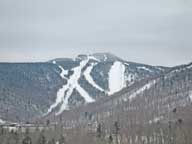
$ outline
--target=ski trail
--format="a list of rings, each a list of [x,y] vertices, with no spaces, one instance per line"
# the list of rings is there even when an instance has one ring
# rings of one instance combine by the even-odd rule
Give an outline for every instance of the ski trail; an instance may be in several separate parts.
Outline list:
[[[103,89],[95,83],[95,82],[91,76],[92,75],[90,75],[93,68],[96,64],[93,64],[92,62],[91,66],[90,66],[85,70],[84,75],[87,81],[94,87],[99,90],[103,92],[105,90]]]
[[[76,89],[81,95],[85,100],[85,101],[89,103],[90,102],[94,102],[94,98],[93,100],[86,91],[82,88],[81,87],[78,83],[78,81],[81,76],[81,72],[83,68],[84,67],[85,67],[89,60],[89,58],[86,60],[81,61],[79,66],[74,68],[73,69],[74,73],[70,78],[68,81],[67,85],[68,89],[68,91],[66,97],[63,97],[63,102],[59,111],[57,114],[58,115],[62,113],[63,111],[68,109],[68,100],[70,97],[74,89]]]
[[[67,85],[63,85],[62,88],[59,89],[57,93],[57,97],[55,103],[51,105],[46,114],[45,115],[49,114],[51,112],[53,112],[51,111],[55,108],[62,102],[64,93],[65,93],[68,88],[68,86]],[[63,79],[68,79],[64,76],[67,74],[68,74],[68,72],[66,69],[65,71],[63,67],[59,65],[58,67],[61,69],[60,77]],[[53,64],[56,64],[56,61],[53,61]]]
[[[114,93],[119,91],[125,87],[126,87],[125,72],[125,65],[118,61],[116,61],[112,66],[109,72],[109,90],[108,94],[110,95]]]
[[[66,85],[62,85],[64,86],[57,92],[57,97],[55,103],[51,105],[49,109],[48,110],[47,114],[48,114],[54,110],[52,109],[54,109],[61,104],[61,106],[59,110],[56,114],[56,115],[60,115],[64,110],[68,110],[68,101],[70,97],[73,92],[74,89],[76,89],[81,95],[85,100],[88,103],[96,101],[91,97],[89,95],[79,84],[78,81],[81,76],[82,70],[86,65],[88,62],[90,58],[89,57],[85,60],[83,60],[81,61],[79,66],[72,69],[74,73],[73,74],[68,80]],[[60,75],[64,80],[65,78],[65,74],[69,73],[61,67],[63,66],[59,66],[60,69],[62,69],[62,71]],[[56,65],[56,62],[55,63]]]

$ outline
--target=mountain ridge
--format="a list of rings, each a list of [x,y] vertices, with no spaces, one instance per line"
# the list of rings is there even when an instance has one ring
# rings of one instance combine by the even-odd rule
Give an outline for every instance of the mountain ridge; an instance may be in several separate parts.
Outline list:
[[[54,59],[46,62],[38,63],[14,63],[6,64],[0,63],[0,95],[4,95],[1,101],[3,109],[0,112],[0,118],[4,120],[19,121],[24,121],[47,114],[49,115],[60,114],[64,112],[62,111],[73,109],[91,102],[97,101],[102,98],[117,93],[122,90],[130,87],[136,83],[138,83],[143,80],[148,79],[162,75],[171,69],[173,69],[168,67],[153,66],[131,62],[128,62],[108,53],[95,53],[97,54],[85,55],[79,55],[76,59],[64,58]],[[20,105],[15,105],[17,100]],[[114,85],[114,80],[116,81],[116,85]],[[18,98],[23,100],[19,102]],[[39,102],[37,98],[41,99]],[[10,83],[16,83],[14,85]],[[29,113],[27,115],[23,113]]]

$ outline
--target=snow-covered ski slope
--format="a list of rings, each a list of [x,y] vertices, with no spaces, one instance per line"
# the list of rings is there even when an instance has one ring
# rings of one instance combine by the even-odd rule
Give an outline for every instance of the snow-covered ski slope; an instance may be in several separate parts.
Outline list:
[[[74,92],[77,92],[84,101],[86,103],[91,103],[96,101],[97,93],[93,93],[86,84],[90,85],[94,91],[101,92],[97,94],[109,95],[108,96],[112,95],[117,92],[120,91],[128,85],[129,86],[134,83],[134,81],[140,77],[138,74],[133,71],[133,66],[137,70],[145,71],[145,73],[153,73],[153,69],[144,65],[126,62],[115,57],[104,54],[103,57],[100,53],[100,55],[81,55],[72,61],[80,63],[69,69],[64,68],[66,63],[62,64],[56,61],[52,61],[53,64],[57,65],[60,70],[60,76],[64,81],[68,80],[57,92],[57,96],[54,103],[50,105],[50,106],[46,114],[54,112],[58,115],[64,111],[70,109],[71,100],[73,97]],[[130,97],[135,97],[136,94],[134,94]],[[108,86],[103,88],[103,84]],[[84,77],[83,82],[81,81]],[[106,82],[108,83],[103,83]]]
[[[125,74],[125,65],[118,61],[114,62],[114,63],[109,72],[109,95],[113,94],[114,93],[119,91],[125,87],[126,87]]]

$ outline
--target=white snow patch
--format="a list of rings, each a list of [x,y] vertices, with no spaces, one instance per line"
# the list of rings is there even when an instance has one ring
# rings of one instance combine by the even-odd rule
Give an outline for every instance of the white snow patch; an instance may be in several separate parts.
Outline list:
[[[126,87],[125,72],[125,65],[118,61],[116,61],[112,66],[109,72],[109,90],[108,94],[110,95],[114,93],[119,91],[125,87]]]
[[[88,59],[96,60],[94,61],[100,62],[100,60],[91,55],[90,56],[89,54]]]
[[[62,88],[59,89],[57,93],[57,97],[55,103],[51,105],[47,112],[47,113],[43,114],[45,115],[50,114],[48,113],[53,112],[51,111],[58,106],[62,101],[63,100],[63,96],[65,93],[68,87],[67,85],[63,85]],[[64,76],[67,74],[68,74],[68,72],[66,69],[65,71],[63,67],[59,65],[58,67],[61,69],[60,77],[63,79],[68,79]],[[53,61],[54,64],[57,64],[55,63],[57,62]]]
[[[91,72],[93,68],[96,64],[93,64],[92,62],[91,66],[90,66],[85,70],[84,75],[86,79],[92,86],[101,91],[104,91],[104,89],[103,89],[95,83],[95,82],[91,76]]]
[[[53,64],[56,64],[56,61],[52,61]]]
[[[129,66],[131,64],[127,63],[123,63],[127,66]]]
[[[64,85],[61,89],[59,89],[57,93],[57,97],[55,103],[51,105],[46,114],[45,115],[49,114],[51,112],[53,112],[51,111],[59,105],[59,104],[63,102],[64,104],[64,95],[67,89],[68,89],[68,85]]]
[[[60,110],[55,114],[57,115],[61,114],[64,110],[68,110],[68,100],[70,97],[74,89],[76,89],[81,95],[85,100],[86,102],[91,103],[89,102],[94,102],[94,99],[90,97],[88,93],[82,88],[81,87],[78,83],[78,81],[81,75],[81,72],[83,68],[88,63],[89,59],[81,61],[79,66],[72,69],[74,71],[73,75],[69,78],[66,85],[65,85],[58,91],[56,100],[54,104],[50,107],[47,113],[48,114],[55,108],[60,104],[61,104]],[[63,79],[66,72],[62,67],[59,68],[63,70],[62,71],[60,75]]]
[[[65,74],[66,76],[68,74],[68,70],[66,70],[61,66],[60,65],[58,66],[61,70],[60,76],[64,79],[66,79]]]
[[[61,71],[60,76],[64,79],[66,79],[65,75],[69,74],[68,73],[68,70],[65,70],[62,66],[58,65],[58,67],[59,67]],[[53,64],[57,64],[56,61],[52,61]]]
[[[142,66],[143,67],[137,67],[138,69],[142,69],[150,72],[154,72],[153,71],[146,67]]]
[[[65,90],[68,90],[63,93],[62,94],[62,98],[60,104],[62,101],[62,104],[59,111],[55,114],[58,115],[59,115],[65,110],[69,110],[68,104],[68,100],[70,97],[74,89],[75,88],[70,85],[66,85],[66,87],[67,89]]]
[[[133,93],[129,96],[129,100],[131,100],[137,96],[137,95],[142,93],[144,91],[152,87],[156,82],[155,80],[152,81],[146,84],[135,92]]]

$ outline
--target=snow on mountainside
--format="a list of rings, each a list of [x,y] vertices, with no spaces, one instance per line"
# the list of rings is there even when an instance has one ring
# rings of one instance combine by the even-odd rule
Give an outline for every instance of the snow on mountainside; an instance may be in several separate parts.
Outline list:
[[[116,61],[112,66],[109,72],[109,95],[110,95],[121,90],[126,87],[125,74],[125,65],[118,61]]]
[[[2,96],[2,100],[0,100],[0,106],[3,107],[0,113],[3,119],[8,115],[7,119],[14,121],[25,120],[39,116],[53,114],[60,115],[63,111],[75,108],[85,104],[94,102],[103,97],[109,96],[127,87],[129,87],[140,80],[160,75],[169,69],[165,67],[159,67],[125,61],[109,53],[98,53],[90,55],[78,55],[75,59],[65,58],[54,59],[47,62],[41,63],[0,63],[0,95]],[[9,108],[8,112],[5,111]]]
[[[185,113],[183,117],[175,117],[180,109],[185,109],[192,106],[192,64],[188,64],[190,65],[185,65],[174,67],[162,74],[156,77],[147,78],[136,82],[130,86],[114,94],[109,97],[104,97],[91,104],[78,108],[78,110],[75,109],[71,111],[73,113],[77,111],[79,112],[76,115],[75,119],[69,114],[71,113],[62,113],[66,121],[84,121],[85,123],[90,121],[89,119],[82,114],[87,113],[92,117],[91,122],[97,122],[99,117],[103,122],[107,124],[111,122],[113,125],[114,121],[110,121],[113,116],[113,119],[117,119],[123,124],[130,123],[134,122],[138,124],[149,124],[156,123],[160,121],[164,123],[168,123],[176,121],[181,118],[185,124],[189,116],[191,122],[191,118],[188,113]]]
[[[79,55],[73,62],[78,64],[67,71],[71,71],[71,75],[68,77],[67,84],[62,87],[58,92],[58,95],[56,99],[55,103],[52,104],[48,110],[47,115],[56,109],[56,115],[61,114],[64,110],[68,110],[72,107],[76,106],[80,102],[76,99],[82,98],[81,99],[80,103],[84,104],[93,102],[98,99],[98,96],[102,97],[106,95],[111,95],[134,83],[134,82],[142,79],[147,77],[154,76],[163,72],[158,68],[146,65],[138,64],[134,63],[126,62],[119,58],[111,54],[106,53],[102,54],[100,53],[90,55]],[[51,62],[58,63],[59,67],[68,67],[65,62],[55,60]],[[107,81],[103,81],[104,78]],[[106,86],[102,86],[103,83]]]
[[[89,61],[89,57],[85,60],[83,60],[81,61],[79,66],[72,69],[74,73],[73,74],[68,80],[66,85],[62,85],[64,86],[59,90],[57,95],[56,102],[52,105],[50,107],[48,111],[48,113],[49,113],[60,104],[61,104],[60,110],[56,113],[57,115],[63,112],[63,111],[68,109],[68,100],[72,93],[75,88],[81,95],[85,100],[87,102],[94,102],[94,99],[90,97],[88,93],[82,88],[81,87],[78,83],[78,81],[81,75],[82,70],[88,62]],[[63,77],[62,74],[61,77]],[[59,67],[61,67],[60,65]]]

